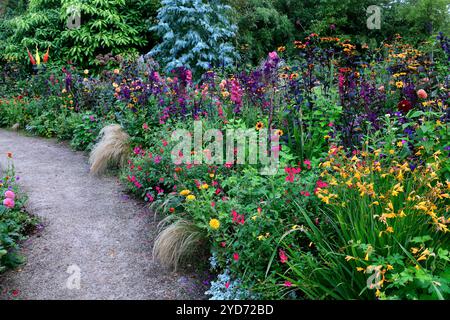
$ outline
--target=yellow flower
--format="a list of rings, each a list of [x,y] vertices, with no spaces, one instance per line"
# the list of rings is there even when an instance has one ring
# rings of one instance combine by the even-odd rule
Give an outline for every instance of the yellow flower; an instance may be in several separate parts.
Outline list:
[[[214,173],[210,173],[209,176],[210,178],[214,178],[215,174],[214,176]]]
[[[394,231],[392,227],[390,226],[385,229],[387,230],[382,231],[379,233],[379,237],[381,237],[383,233],[393,233]]]
[[[375,297],[376,295],[376,297],[380,297],[381,293],[382,292],[378,289],[376,289]]]
[[[330,180],[330,185],[334,186],[338,185],[338,184],[337,180],[333,177],[331,181]]]
[[[209,187],[209,185],[205,183],[203,184],[202,184],[200,188],[203,189],[208,189]]]
[[[364,259],[366,261],[370,260],[369,259],[369,256],[373,250],[372,246],[369,245],[367,249],[366,255]]]
[[[182,190],[180,193],[180,195],[185,196],[189,195],[191,192],[190,190],[184,189],[186,190]]]
[[[361,267],[357,267],[356,270],[359,272],[365,271],[365,269]]]
[[[400,89],[403,88],[403,84],[404,85],[402,81],[398,81],[397,83],[396,81],[396,87]]]
[[[211,219],[209,223],[210,227],[214,230],[215,230],[219,229],[220,225],[220,221],[217,219]]]
[[[392,155],[396,152],[392,149],[390,151],[389,149],[389,154]]]
[[[356,260],[356,258],[348,255],[345,257],[346,262],[347,261]]]
[[[257,131],[261,130],[264,126],[265,125],[261,122],[257,122],[255,126],[255,128]]]
[[[188,195],[186,198],[187,201],[193,201],[197,198],[193,195]]]
[[[266,238],[262,235],[260,235],[256,238],[260,241],[261,241],[265,239]]]
[[[84,74],[86,75],[89,74],[89,70],[85,69],[87,70],[84,70]]]
[[[279,129],[280,130],[276,130],[275,133],[276,135],[281,136],[285,133],[283,131]]]

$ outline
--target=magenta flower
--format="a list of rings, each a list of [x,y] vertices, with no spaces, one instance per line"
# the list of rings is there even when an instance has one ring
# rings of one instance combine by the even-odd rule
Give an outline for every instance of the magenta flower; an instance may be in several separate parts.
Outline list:
[[[238,253],[234,253],[233,255],[233,259],[237,262],[239,259],[239,254]]]
[[[3,205],[8,208],[14,208],[15,204],[14,200],[10,198],[7,198],[3,200]]]
[[[160,157],[162,156],[157,155],[156,157],[155,155],[154,162],[155,164],[159,164],[160,163],[162,158]]]
[[[13,191],[9,190],[5,192],[4,196],[7,198],[9,198],[13,200],[15,199],[15,193]]]
[[[278,59],[278,55],[277,52],[274,51],[269,53],[269,57],[271,60],[275,60]]]
[[[291,287],[292,285],[293,284],[289,281],[285,281],[284,284],[285,287]]]
[[[308,166],[307,167],[307,169],[311,169],[311,161],[307,159],[305,161],[304,159],[304,163],[303,161],[304,165]]]
[[[279,252],[280,262],[284,264],[285,263],[288,261],[288,258],[284,250],[280,249]]]

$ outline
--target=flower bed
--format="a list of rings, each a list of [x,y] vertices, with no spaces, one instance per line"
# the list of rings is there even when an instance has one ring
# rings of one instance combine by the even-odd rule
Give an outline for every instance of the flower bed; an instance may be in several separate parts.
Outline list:
[[[15,176],[14,167],[12,163],[12,154],[9,152],[7,156],[8,160],[6,169],[0,172],[0,193],[1,197],[0,214],[0,273],[7,268],[15,267],[23,262],[23,257],[18,252],[19,242],[26,239],[27,235],[36,223],[36,219],[28,215],[23,208],[26,199],[19,189],[17,182],[20,178]]]
[[[403,43],[400,37],[375,49],[340,39],[311,34],[308,38],[271,53],[258,67],[231,74],[224,74],[211,70],[194,83],[190,70],[178,68],[168,75],[161,74],[153,61],[124,62],[115,68],[94,76],[87,70],[78,73],[75,68],[51,69],[30,79],[30,88],[22,98],[9,98],[0,103],[0,124],[11,125],[17,123],[31,132],[72,140],[74,148],[90,150],[101,128],[117,122],[129,136],[132,148],[127,165],[121,169],[121,177],[131,192],[142,198],[165,217],[162,231],[156,241],[155,257],[175,268],[206,251],[213,271],[217,276],[208,292],[213,299],[253,298],[272,299],[448,299],[450,294],[449,240],[450,146],[447,72],[448,58],[441,49],[431,62],[428,54]],[[280,147],[268,153],[279,153],[278,172],[262,176],[260,164],[239,164],[235,160],[207,164],[212,155],[207,142],[185,152],[174,152],[177,142],[170,139],[177,129],[195,133],[194,120],[199,120],[203,130],[249,130],[259,137],[265,128],[271,129],[270,140],[280,139]],[[176,155],[184,161],[173,161]]]

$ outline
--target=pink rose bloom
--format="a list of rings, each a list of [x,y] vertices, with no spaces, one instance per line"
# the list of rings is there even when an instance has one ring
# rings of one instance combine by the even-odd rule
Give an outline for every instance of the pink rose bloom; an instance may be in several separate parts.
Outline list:
[[[15,193],[13,191],[7,190],[9,191],[6,191],[4,195],[5,195],[6,198],[9,198],[13,200],[15,199]]]
[[[418,97],[422,99],[426,99],[428,96],[427,92],[425,90],[421,89],[417,91],[417,93]]]
[[[385,91],[385,87],[383,86],[381,86],[377,89],[381,92],[384,92]]]
[[[7,198],[3,200],[3,205],[8,208],[14,208],[15,204],[14,200],[10,198]]]

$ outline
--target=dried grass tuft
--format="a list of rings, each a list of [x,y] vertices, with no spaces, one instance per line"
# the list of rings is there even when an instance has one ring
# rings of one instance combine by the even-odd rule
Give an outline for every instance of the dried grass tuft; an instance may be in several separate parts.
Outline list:
[[[158,235],[155,241],[153,251],[153,258],[168,268],[172,268],[176,271],[180,265],[184,265],[194,257],[198,256],[201,251],[201,244],[204,243],[205,236],[203,231],[193,223],[181,218],[170,216],[161,221],[158,227],[163,230]]]
[[[20,129],[20,125],[21,124],[17,123],[15,124],[10,128],[14,131],[18,131]]]
[[[90,170],[92,174],[97,175],[103,174],[111,166],[124,166],[128,160],[129,152],[129,135],[124,131],[120,125],[114,124],[105,127],[101,130],[100,135],[101,138],[91,152],[89,161],[91,165]]]

